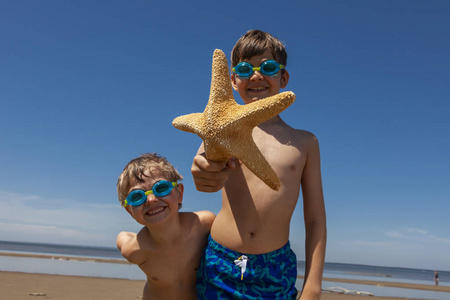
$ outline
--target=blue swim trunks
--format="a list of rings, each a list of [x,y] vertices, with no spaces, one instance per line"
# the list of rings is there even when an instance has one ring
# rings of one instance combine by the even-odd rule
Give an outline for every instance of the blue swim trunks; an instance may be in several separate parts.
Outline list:
[[[287,300],[296,299],[297,293],[295,285],[297,275],[296,260],[295,253],[291,250],[289,242],[283,247],[279,249],[268,253],[255,255],[249,254],[244,254],[230,250],[219,244],[209,236],[208,244],[204,249],[197,276],[197,295],[199,300],[230,299],[262,300],[266,299],[275,300]]]

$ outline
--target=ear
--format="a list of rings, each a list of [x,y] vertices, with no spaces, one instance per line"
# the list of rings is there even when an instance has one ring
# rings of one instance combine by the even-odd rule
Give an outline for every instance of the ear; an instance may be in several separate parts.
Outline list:
[[[238,90],[236,82],[236,74],[232,73],[231,76],[231,82],[232,86],[235,91],[239,91]]]
[[[131,210],[131,206],[129,205],[128,204],[125,208],[126,210],[130,215],[130,216],[134,218],[134,217]]]
[[[281,77],[280,82],[280,86],[281,88],[285,88],[287,85],[289,81],[289,74],[287,70],[284,70],[283,75]]]
[[[178,197],[178,203],[181,204],[183,199],[184,185],[181,183],[180,182],[176,188],[177,193]]]

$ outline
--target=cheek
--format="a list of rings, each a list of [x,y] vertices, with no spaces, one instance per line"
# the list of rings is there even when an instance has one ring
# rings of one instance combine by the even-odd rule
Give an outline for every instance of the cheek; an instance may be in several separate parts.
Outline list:
[[[235,91],[238,91],[239,83],[240,85],[240,81],[237,77],[236,79],[236,76],[232,75],[231,78],[231,82],[232,86]]]

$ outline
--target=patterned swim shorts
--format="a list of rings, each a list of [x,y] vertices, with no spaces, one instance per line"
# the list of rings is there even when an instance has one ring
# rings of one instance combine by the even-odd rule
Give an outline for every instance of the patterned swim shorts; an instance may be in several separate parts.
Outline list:
[[[197,275],[197,294],[199,300],[227,299],[278,300],[296,299],[297,293],[295,286],[297,274],[296,257],[290,246],[289,242],[283,247],[277,250],[267,253],[255,255],[239,253],[228,249],[219,244],[210,237],[207,245],[204,250]]]

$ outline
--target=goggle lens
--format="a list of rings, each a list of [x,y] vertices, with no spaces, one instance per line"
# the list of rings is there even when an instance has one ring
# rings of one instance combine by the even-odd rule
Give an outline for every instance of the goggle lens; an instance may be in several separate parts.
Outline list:
[[[270,74],[272,74],[276,73],[279,69],[278,65],[275,63],[270,63],[264,62],[260,67],[263,73]]]
[[[259,66],[261,67],[253,67],[250,63],[246,62],[242,62],[237,65],[233,68],[233,72],[237,74],[239,76],[244,78],[248,77],[253,74],[254,71],[260,71],[262,74],[267,75],[273,75],[277,73],[280,69],[284,69],[284,65],[280,64],[273,60],[269,60],[264,62]]]
[[[171,183],[167,181],[165,182],[160,182],[154,185],[153,190],[152,188],[153,193],[157,196],[164,196],[168,194],[169,194],[173,187]]]
[[[249,64],[245,64],[244,66],[241,62],[242,65],[240,65],[236,66],[236,72],[239,76],[244,77],[244,76],[246,77],[250,76],[253,72],[253,66]]]
[[[146,192],[142,190],[135,190],[130,193],[127,197],[124,202],[124,206],[130,205],[133,206],[138,206],[145,202],[149,194],[153,194],[158,197],[162,197],[168,195],[174,187],[179,184],[176,182],[170,182],[165,180],[161,180],[154,184],[151,190]]]

